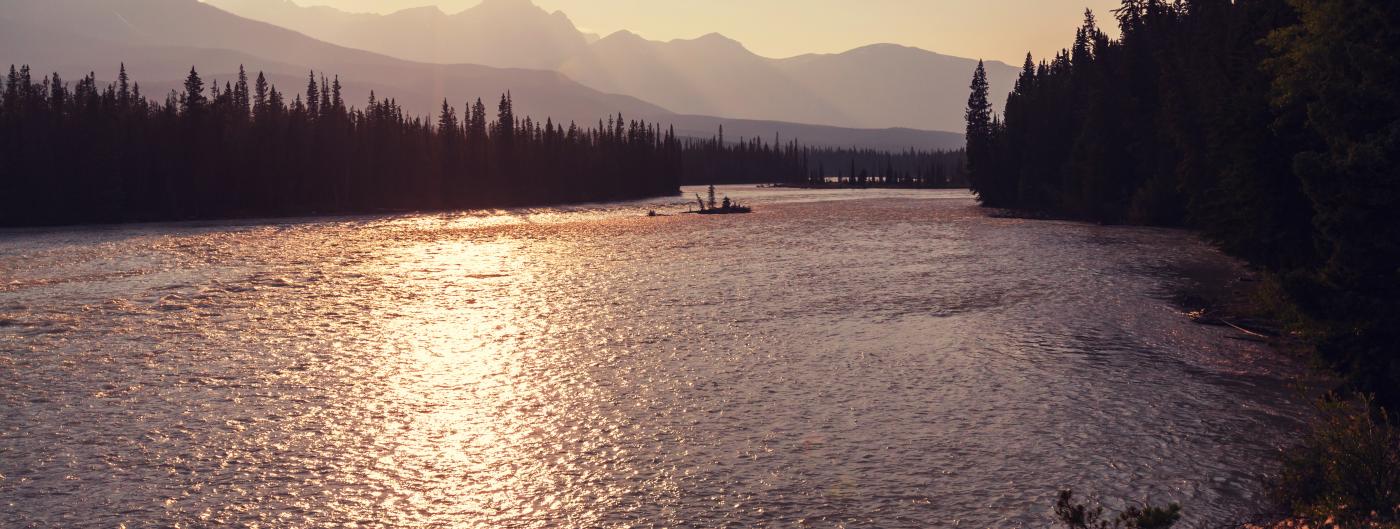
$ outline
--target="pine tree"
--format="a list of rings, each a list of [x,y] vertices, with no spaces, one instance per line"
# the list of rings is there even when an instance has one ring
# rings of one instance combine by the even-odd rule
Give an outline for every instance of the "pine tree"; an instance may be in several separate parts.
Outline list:
[[[1070,59],[1077,66],[1085,66],[1093,60],[1093,46],[1100,33],[1097,25],[1096,18],[1091,9],[1086,9],[1084,13],[1084,22],[1077,31],[1075,41],[1071,48]]]
[[[487,133],[487,126],[486,107],[481,99],[477,98],[476,103],[472,106],[471,115],[471,135],[474,141],[480,141],[486,137]]]
[[[346,109],[342,95],[342,87],[337,74],[334,78],[332,85],[332,106],[337,114],[341,114],[345,113]]]
[[[966,121],[966,135],[969,171],[974,191],[978,193],[984,204],[995,206],[1002,203],[1006,198],[999,193],[993,162],[993,118],[992,107],[989,97],[990,88],[984,62],[979,61],[970,86],[971,91],[965,113]]]
[[[283,113],[287,110],[284,99],[284,95],[276,89],[276,85],[272,85],[269,90],[268,103],[267,110],[270,115],[277,115]]]
[[[131,102],[132,96],[129,85],[129,77],[123,61],[120,66],[118,78],[118,89],[117,96],[120,103],[125,106]]]
[[[233,88],[233,103],[237,111],[240,118],[246,119],[250,109],[251,100],[247,74],[243,65],[240,65],[236,83]]]
[[[208,101],[204,93],[204,83],[193,66],[184,84],[184,91],[181,96],[183,103],[183,111],[188,114],[195,115],[201,114]]]
[[[309,75],[308,85],[307,85],[305,101],[306,112],[313,117],[319,117],[321,113],[319,104],[320,100],[320,91],[316,79],[315,73],[313,70]]]
[[[508,143],[513,140],[515,133],[515,119],[513,109],[513,104],[509,92],[502,95],[498,107],[497,126],[502,141]]]
[[[260,119],[267,114],[268,109],[269,85],[263,72],[260,71],[254,85],[253,100],[253,112],[255,117]]]
[[[441,133],[448,134],[457,131],[459,127],[455,108],[451,107],[446,99],[443,99],[438,121],[438,129]]]

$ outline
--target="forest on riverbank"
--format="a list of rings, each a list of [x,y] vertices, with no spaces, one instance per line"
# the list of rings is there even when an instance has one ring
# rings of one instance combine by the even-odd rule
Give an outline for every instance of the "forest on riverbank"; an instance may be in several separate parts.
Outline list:
[[[802,187],[843,187],[966,188],[965,152],[961,149],[948,151],[910,148],[902,151],[887,151],[872,149],[804,146],[796,139],[783,143],[780,137],[769,143],[760,138],[741,138],[734,143],[726,142],[722,126],[715,137],[703,140],[683,139],[683,183],[687,185],[720,184],[779,184]]]
[[[492,116],[480,98],[459,110],[445,100],[436,120],[407,115],[395,99],[372,95],[361,110],[342,99],[340,79],[309,74],[305,93],[285,94],[259,73],[253,81],[242,70],[235,81],[206,83],[193,67],[181,91],[166,94],[162,103],[148,99],[122,69],[118,81],[102,87],[92,73],[70,85],[55,73],[37,80],[29,67],[11,67],[0,93],[0,196],[8,202],[0,214],[0,226],[21,226],[529,206],[633,199],[677,193],[681,184],[744,183],[810,184],[831,181],[856,186],[953,187],[965,185],[964,153],[915,150],[897,152],[805,146],[795,140],[748,138],[726,142],[722,129],[711,139],[678,138],[672,128],[613,116],[587,128],[515,115],[511,94],[502,94]]]
[[[677,193],[679,184],[681,143],[674,133],[658,125],[612,118],[592,129],[515,116],[511,96],[502,94],[493,120],[479,98],[461,117],[446,101],[436,122],[406,115],[394,99],[371,96],[362,110],[342,100],[339,80],[310,75],[304,95],[287,96],[260,75],[251,84],[246,74],[206,92],[204,79],[192,68],[181,92],[167,94],[163,103],[148,100],[123,69],[118,81],[102,88],[91,73],[71,86],[55,74],[36,81],[28,68],[11,67],[0,96],[0,177],[0,225],[15,226],[492,207],[626,199]]]
[[[1278,310],[1295,334],[1314,346],[1319,359],[1345,378],[1346,390],[1376,395],[1361,414],[1323,413],[1331,423],[1308,436],[1309,456],[1290,460],[1293,501],[1308,505],[1334,504],[1352,524],[1367,518],[1360,505],[1377,506],[1366,523],[1400,521],[1400,439],[1381,410],[1400,403],[1400,212],[1400,3],[1384,0],[1125,0],[1114,14],[1122,36],[1112,40],[1088,12],[1069,49],[1038,63],[1030,56],[1000,115],[993,113],[984,69],[975,73],[967,113],[968,156],[971,185],[985,206],[1100,222],[1180,226],[1196,228],[1228,252],[1268,272],[1285,302]]]

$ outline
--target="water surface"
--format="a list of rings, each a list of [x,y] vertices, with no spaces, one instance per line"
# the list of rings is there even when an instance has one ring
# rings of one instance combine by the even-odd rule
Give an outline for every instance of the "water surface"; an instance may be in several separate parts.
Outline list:
[[[682,198],[618,205],[493,212],[8,231],[0,239],[0,527],[245,526],[270,527],[1041,527],[1058,490],[1065,487],[1110,498],[1183,502],[1189,526],[1240,519],[1260,503],[1261,477],[1303,408],[1284,382],[1299,369],[1222,329],[1192,325],[1168,300],[1191,280],[1181,270],[1235,270],[1235,264],[1184,232],[988,218],[963,191],[764,191],[738,186],[721,190],[758,206],[753,216],[643,216],[648,209],[683,213]]]

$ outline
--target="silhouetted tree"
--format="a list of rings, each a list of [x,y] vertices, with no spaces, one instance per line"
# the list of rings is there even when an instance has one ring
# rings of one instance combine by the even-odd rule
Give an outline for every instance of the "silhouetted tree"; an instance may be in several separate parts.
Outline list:
[[[1400,163],[1400,112],[1400,53],[1400,3],[1381,0],[1125,0],[1115,12],[1122,37],[1109,40],[1088,12],[1069,50],[1033,68],[1028,60],[1003,110],[1004,120],[986,116],[981,67],[975,74],[968,112],[968,158],[973,186],[985,205],[1026,209],[1108,223],[1125,222],[1196,227],[1227,251],[1276,274],[1317,335],[1323,356],[1362,389],[1379,393],[1388,404],[1400,404],[1400,282],[1400,230],[1396,230],[1400,183],[1395,167]]]
[[[995,206],[1006,200],[997,181],[993,163],[994,149],[993,140],[994,136],[992,107],[989,97],[990,88],[984,63],[979,61],[970,86],[971,90],[966,110],[967,127],[965,132],[968,152],[969,177],[973,191],[977,193],[986,204]]]
[[[71,86],[56,75],[36,83],[26,68],[11,68],[0,94],[0,201],[0,225],[10,226],[420,209],[447,207],[502,207],[569,202],[630,199],[676,192],[680,181],[682,142],[660,127],[635,121],[606,129],[566,128],[525,118],[519,126],[507,94],[503,114],[509,124],[489,123],[478,100],[465,127],[447,103],[437,123],[406,115],[396,101],[372,95],[365,109],[345,108],[337,80],[319,81],[310,73],[306,94],[288,105],[282,93],[260,73],[251,91],[245,73],[209,92],[197,71],[192,69],[181,92],[172,91],[162,105],[141,98],[136,84],[124,100],[126,76],[103,90],[92,73]]]
[[[1300,20],[1274,33],[1270,43],[1279,58],[1269,64],[1276,74],[1277,101],[1286,120],[1293,119],[1317,140],[1293,156],[1293,169],[1314,209],[1315,240],[1321,262],[1315,274],[1292,276],[1292,285],[1305,311],[1328,328],[1321,349],[1326,358],[1364,388],[1380,392],[1387,402],[1400,402],[1400,265],[1400,133],[1400,3],[1386,0],[1292,0]]]
[[[202,112],[207,101],[204,91],[204,83],[193,66],[184,83],[184,91],[182,95],[183,106],[182,110],[187,114],[196,115]]]

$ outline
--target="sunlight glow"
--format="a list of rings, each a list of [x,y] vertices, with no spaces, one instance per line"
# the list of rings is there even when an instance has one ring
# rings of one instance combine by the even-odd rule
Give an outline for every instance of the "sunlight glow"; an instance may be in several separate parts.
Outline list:
[[[603,36],[626,29],[655,40],[693,38],[716,31],[739,41],[760,55],[778,58],[810,53],[836,53],[874,43],[896,43],[961,57],[984,58],[1019,65],[1027,50],[1039,57],[1050,57],[1071,39],[1086,7],[1094,10],[1106,27],[1111,25],[1111,10],[1120,6],[1119,0],[1004,0],[982,1],[950,0],[784,0],[534,0],[544,10],[565,12],[576,24]],[[327,5],[350,11],[386,13],[427,4],[436,4],[450,14],[477,5],[480,0],[296,0],[303,5]]]

